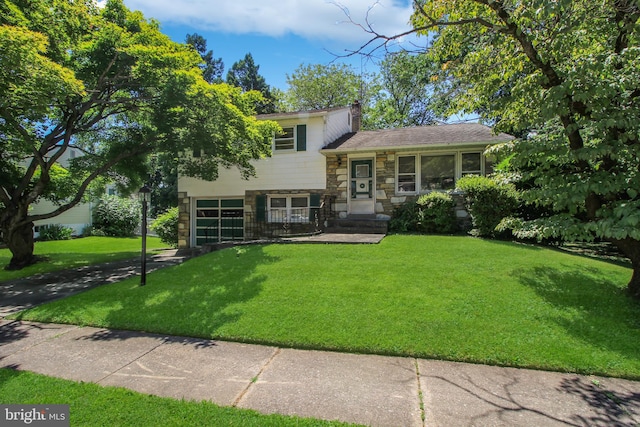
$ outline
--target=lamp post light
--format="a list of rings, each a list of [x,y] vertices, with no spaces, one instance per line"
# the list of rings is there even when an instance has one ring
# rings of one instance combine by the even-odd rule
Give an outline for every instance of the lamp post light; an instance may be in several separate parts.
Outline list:
[[[141,267],[141,279],[140,286],[145,286],[146,282],[146,245],[147,223],[147,216],[148,204],[151,198],[151,189],[145,184],[139,191],[138,195],[140,201],[142,205],[142,219],[141,230],[142,244]]]

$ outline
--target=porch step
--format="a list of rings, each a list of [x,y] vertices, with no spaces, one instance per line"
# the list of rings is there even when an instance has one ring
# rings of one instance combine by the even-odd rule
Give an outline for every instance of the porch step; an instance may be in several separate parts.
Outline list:
[[[343,219],[336,219],[330,220],[324,233],[360,234],[386,234],[388,230],[388,219],[377,219],[375,215],[351,215]]]

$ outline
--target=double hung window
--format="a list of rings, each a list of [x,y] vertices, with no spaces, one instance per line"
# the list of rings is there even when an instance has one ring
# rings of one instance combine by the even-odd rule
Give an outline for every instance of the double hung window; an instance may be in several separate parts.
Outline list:
[[[278,195],[268,196],[268,222],[282,222],[309,223],[309,196],[305,195],[294,195],[290,196]]]

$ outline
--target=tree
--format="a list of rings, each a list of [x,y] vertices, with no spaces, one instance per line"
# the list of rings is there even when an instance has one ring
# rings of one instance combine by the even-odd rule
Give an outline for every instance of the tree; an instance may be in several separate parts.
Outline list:
[[[51,218],[73,207],[80,201],[92,182],[110,174],[117,174],[124,179],[123,186],[136,189],[148,173],[146,159],[150,152],[167,152],[180,159],[179,168],[187,175],[211,180],[217,177],[218,167],[237,166],[246,177],[255,172],[249,160],[269,155],[271,135],[280,127],[273,122],[255,120],[253,107],[261,98],[257,92],[246,93],[225,84],[211,85],[204,81],[200,68],[201,58],[186,45],[173,42],[159,31],[157,22],[146,20],[141,13],[129,11],[120,0],[109,0],[101,10],[91,1],[44,0],[35,2],[0,2],[0,172],[0,229],[3,239],[13,254],[8,268],[18,269],[38,261],[33,252],[33,221]],[[29,206],[44,196],[53,199],[59,204],[53,211],[38,215],[29,214]],[[59,163],[60,157],[72,147],[84,153],[64,168]],[[192,149],[200,156],[178,155]]]
[[[205,81],[212,83],[223,83],[222,76],[224,69],[222,58],[213,59],[213,51],[207,49],[207,42],[204,37],[196,33],[193,34],[187,34],[185,41],[187,44],[192,46],[199,54],[203,61],[200,65]]]
[[[364,84],[363,79],[346,64],[332,64],[327,66],[319,64],[307,65],[301,64],[291,76],[287,74],[286,80],[289,87],[285,94],[284,103],[288,111],[300,111],[322,109],[348,106],[356,100],[360,100],[362,105],[366,105],[361,95]]]
[[[514,154],[513,160],[528,180],[533,180],[536,185],[523,193],[525,199],[553,211],[548,217],[514,223],[516,233],[522,236],[559,237],[570,240],[603,239],[612,242],[631,262],[634,271],[627,288],[631,296],[640,299],[640,109],[640,5],[634,0],[562,0],[551,2],[544,0],[521,1],[517,0],[414,0],[413,32],[427,37],[431,45],[429,55],[442,64],[441,73],[462,82],[466,90],[457,90],[452,108],[468,111],[482,110],[485,119],[496,121],[496,129],[534,129],[535,136],[518,140],[510,148]],[[385,37],[368,28],[373,37],[363,50],[401,36]]]
[[[270,88],[263,77],[259,73],[259,66],[255,64],[254,60],[251,54],[247,53],[243,59],[234,63],[227,74],[226,81],[228,84],[242,88],[244,92],[253,91],[257,91],[261,93],[264,99],[256,107],[257,114],[266,114],[275,112],[275,101]]]
[[[432,61],[425,55],[418,55],[403,51],[388,53],[380,66],[382,90],[376,94],[368,113],[368,125],[374,129],[419,126],[434,124],[438,116],[433,109],[431,98],[435,91],[435,88],[432,77],[437,74],[436,63]]]

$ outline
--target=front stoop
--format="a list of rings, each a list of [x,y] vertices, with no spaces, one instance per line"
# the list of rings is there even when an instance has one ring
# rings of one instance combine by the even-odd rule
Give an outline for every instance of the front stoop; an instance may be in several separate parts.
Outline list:
[[[358,234],[387,234],[388,230],[388,219],[379,219],[374,215],[350,215],[346,218],[342,219],[334,219],[330,220],[324,233]]]

